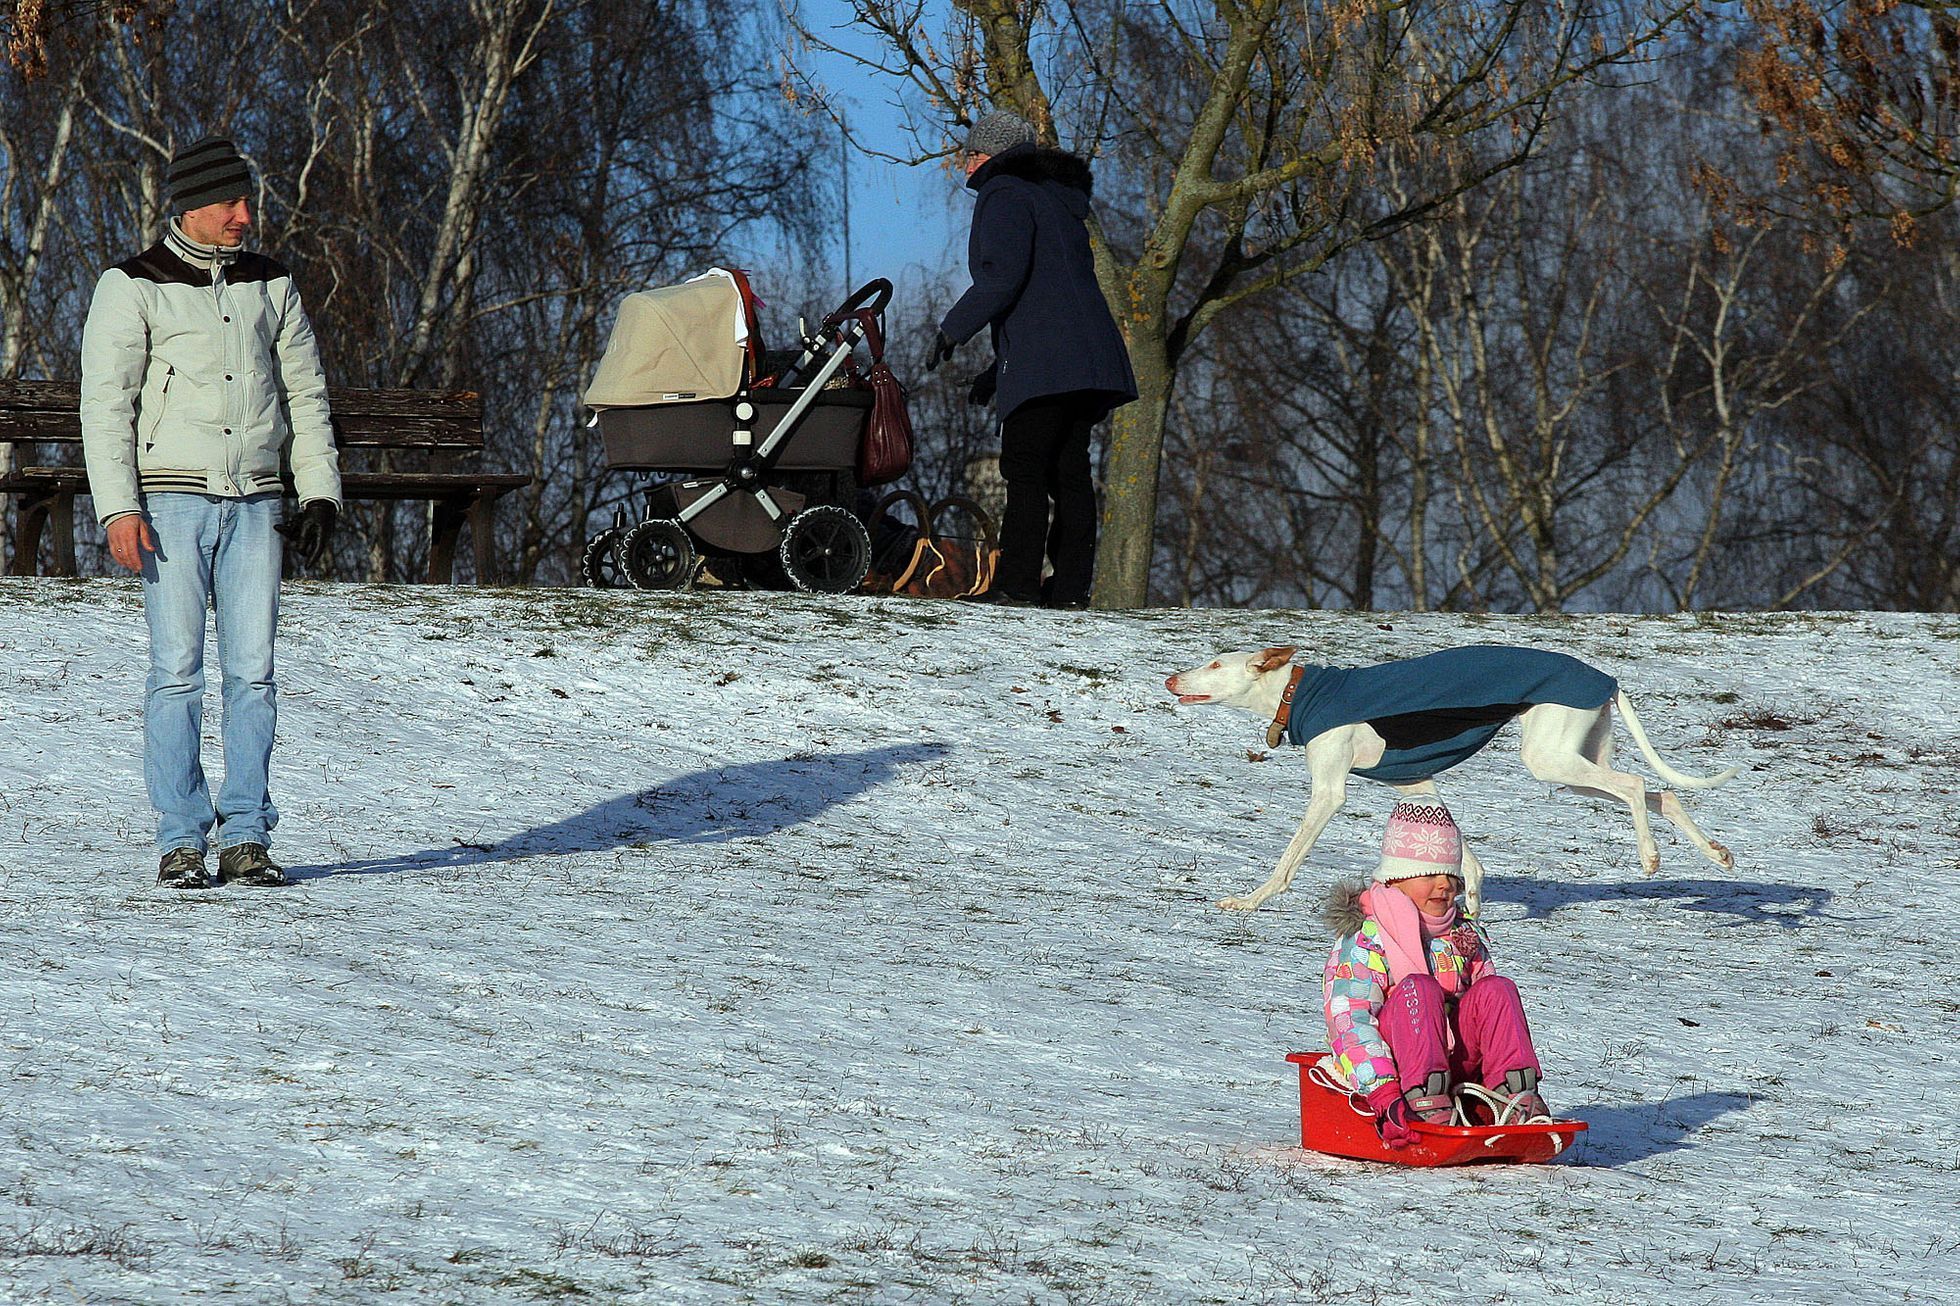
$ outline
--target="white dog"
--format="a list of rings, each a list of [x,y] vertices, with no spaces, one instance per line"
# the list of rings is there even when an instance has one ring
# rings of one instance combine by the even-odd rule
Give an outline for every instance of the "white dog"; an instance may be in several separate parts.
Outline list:
[[[1513,716],[1521,719],[1521,760],[1535,778],[1588,795],[1618,799],[1631,809],[1641,861],[1648,874],[1657,869],[1660,856],[1647,819],[1650,811],[1669,821],[1716,865],[1732,868],[1733,856],[1699,830],[1669,790],[1650,793],[1641,778],[1613,770],[1611,712],[1616,703],[1639,750],[1658,775],[1677,788],[1710,788],[1729,781],[1741,767],[1702,777],[1678,773],[1656,754],[1625,693],[1605,674],[1561,653],[1483,645],[1356,669],[1291,667],[1292,646],[1221,655],[1203,666],[1172,675],[1164,683],[1182,704],[1224,704],[1270,719],[1269,748],[1285,740],[1304,745],[1312,786],[1305,816],[1271,876],[1251,894],[1223,899],[1225,909],[1253,910],[1287,888],[1308,851],[1344,800],[1350,773],[1384,781],[1403,794],[1439,795],[1432,776],[1478,751]],[[1466,844],[1463,853],[1466,908],[1473,916],[1480,906],[1483,869]]]

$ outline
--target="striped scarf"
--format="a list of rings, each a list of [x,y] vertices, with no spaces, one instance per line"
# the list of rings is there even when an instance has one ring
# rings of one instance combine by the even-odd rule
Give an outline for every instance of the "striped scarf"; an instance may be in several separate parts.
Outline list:
[[[191,265],[208,271],[231,264],[242,253],[242,246],[227,247],[200,244],[183,233],[179,218],[171,217],[163,239],[172,252]]]

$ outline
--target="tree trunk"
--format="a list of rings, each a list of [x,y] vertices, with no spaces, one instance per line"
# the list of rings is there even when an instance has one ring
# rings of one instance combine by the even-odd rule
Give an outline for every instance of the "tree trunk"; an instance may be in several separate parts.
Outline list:
[[[515,82],[534,61],[539,34],[555,17],[553,5],[545,4],[523,33],[519,34],[520,0],[492,0],[493,8],[475,7],[484,29],[474,50],[481,77],[472,99],[465,100],[454,144],[447,147],[450,163],[449,187],[399,373],[401,386],[417,385],[436,354],[438,329],[446,322],[468,320],[469,277],[474,267],[471,251],[489,178],[491,156]],[[453,384],[455,355],[453,342],[444,349],[443,384]]]
[[[1372,610],[1375,606],[1375,582],[1381,541],[1384,529],[1382,494],[1382,441],[1376,413],[1372,413],[1363,422],[1355,448],[1354,482],[1356,539],[1349,591],[1349,605],[1356,610]],[[1370,402],[1380,395],[1378,387]]]
[[[5,317],[0,340],[0,379],[13,379],[17,374],[26,336],[27,309],[47,243],[82,90],[86,62],[78,61],[60,111],[43,171],[40,194],[17,274],[8,276],[5,296],[0,296],[0,316]],[[12,444],[0,446],[0,475],[11,470]],[[9,155],[20,157],[10,144]]]
[[[1175,375],[1162,337],[1132,334],[1128,341],[1131,365],[1137,381],[1140,398],[1116,411],[1112,424],[1093,604],[1099,610],[1148,606],[1159,475],[1168,407]]]

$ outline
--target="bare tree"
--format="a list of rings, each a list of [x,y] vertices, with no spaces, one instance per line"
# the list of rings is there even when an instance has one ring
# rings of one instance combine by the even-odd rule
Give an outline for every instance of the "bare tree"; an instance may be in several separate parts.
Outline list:
[[[1827,5],[1808,0],[1743,0],[1749,22],[1737,63],[1738,83],[1781,136],[1777,187],[1739,186],[1721,169],[1710,169],[1709,184],[1746,216],[1769,210],[1808,212],[1836,223],[1842,241],[1855,223],[1877,217],[1900,242],[1912,239],[1919,218],[1953,204],[1960,185],[1960,16],[1948,0],[1849,0]]]
[[[882,42],[882,54],[860,62],[914,91],[942,134],[927,152],[943,152],[944,130],[969,120],[986,101],[1024,113],[1052,140],[1064,134],[1125,174],[1131,206],[1122,228],[1098,233],[1098,275],[1128,344],[1143,397],[1114,417],[1096,592],[1103,607],[1146,602],[1165,426],[1177,374],[1195,343],[1221,314],[1322,267],[1340,251],[1393,230],[1530,156],[1549,108],[1591,75],[1637,57],[1694,7],[1685,3],[1634,4],[1609,13],[1586,5],[1526,3],[1308,6],[1288,0],[1166,0],[1152,4],[1089,0],[1031,6],[1019,0],[954,0],[951,27],[928,39],[922,0],[861,0],[855,22]],[[1422,192],[1392,210],[1364,203],[1383,160],[1399,155],[1461,157],[1475,143],[1477,166],[1428,172],[1452,189]],[[850,55],[805,22],[803,40]]]
[[[1748,543],[1765,552],[1772,586],[1758,601],[1773,606],[1873,607],[1960,612],[1960,400],[1952,380],[1960,371],[1960,345],[1951,329],[1960,288],[1951,253],[1957,229],[1950,211],[1927,219],[1926,239],[1905,252],[1881,240],[1851,246],[1841,283],[1852,288],[1825,311],[1848,316],[1867,301],[1880,307],[1859,314],[1854,330],[1822,333],[1834,337],[1810,362],[1819,383],[1781,413],[1763,463],[1780,501],[1781,513],[1761,513],[1737,524]]]
[[[521,579],[574,579],[589,516],[625,493],[580,425],[577,395],[594,367],[619,296],[720,262],[803,270],[817,244],[829,172],[801,166],[820,125],[782,103],[776,73],[751,55],[780,37],[780,18],[766,0],[654,0],[626,7],[585,0],[408,0],[382,7],[307,0],[240,6],[205,0],[113,6],[58,2],[0,9],[36,78],[9,68],[0,90],[0,289],[6,298],[7,371],[73,376],[80,321],[95,274],[154,237],[162,219],[162,170],[174,147],[205,131],[229,132],[249,153],[260,181],[258,243],[295,267],[336,385],[473,387],[485,393],[487,462],[535,478],[499,515],[512,569]],[[350,516],[340,563],[386,579],[420,574],[426,506],[361,504]]]
[[[1663,260],[1664,279],[1640,286],[1663,336],[1644,360],[1653,386],[1653,399],[1642,405],[1655,414],[1671,455],[1682,463],[1706,461],[1695,494],[1702,521],[1663,564],[1658,547],[1653,570],[1677,610],[1703,606],[1703,590],[1725,545],[1724,513],[1731,491],[1757,469],[1751,454],[1766,419],[1825,382],[1816,364],[1831,355],[1870,310],[1872,303],[1837,304],[1842,264],[1808,258],[1788,240],[1780,251],[1770,242],[1775,229],[1762,226],[1734,245],[1695,241],[1682,260]]]

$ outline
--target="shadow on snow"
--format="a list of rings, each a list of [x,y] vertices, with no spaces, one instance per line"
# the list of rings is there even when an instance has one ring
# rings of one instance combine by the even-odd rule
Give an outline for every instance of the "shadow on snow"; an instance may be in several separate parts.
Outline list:
[[[529,829],[493,845],[459,845],[348,862],[288,868],[295,880],[344,875],[464,868],[530,857],[600,852],[659,843],[708,844],[764,836],[807,822],[891,780],[902,766],[933,761],[950,751],[944,744],[924,743],[837,754],[796,753],[784,758],[691,772],[649,789],[612,798],[574,816]]]
[[[1704,1092],[1660,1101],[1617,1106],[1596,1105],[1575,1109],[1573,1113],[1589,1125],[1578,1157],[1584,1164],[1608,1168],[1646,1159],[1691,1145],[1690,1136],[1720,1116],[1745,1108],[1754,1100],[1746,1094],[1731,1092]]]
[[[1726,924],[1771,924],[1793,929],[1830,920],[1825,911],[1833,899],[1833,891],[1820,887],[1734,880],[1656,878],[1603,882],[1579,882],[1492,876],[1485,881],[1484,899],[1515,903],[1525,906],[1527,919],[1544,919],[1558,909],[1578,905],[1640,900],[1670,900],[1685,911],[1731,916],[1737,919]]]

